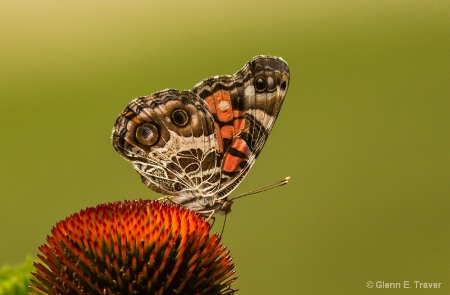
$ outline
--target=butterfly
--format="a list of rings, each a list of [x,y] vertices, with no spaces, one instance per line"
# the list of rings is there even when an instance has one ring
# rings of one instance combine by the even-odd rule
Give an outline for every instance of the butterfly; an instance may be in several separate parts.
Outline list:
[[[215,213],[228,214],[231,210],[232,200],[228,198],[230,194],[241,182],[250,170],[268,138],[282,106],[289,86],[290,74],[288,64],[280,57],[261,55],[255,57],[233,75],[216,76],[202,80],[190,90],[179,91],[175,89],[166,89],[147,96],[139,97],[130,102],[116,120],[112,134],[112,143],[116,151],[134,166],[144,184],[152,190],[170,197],[170,200],[205,216],[211,216]],[[287,177],[282,184],[287,183]]]

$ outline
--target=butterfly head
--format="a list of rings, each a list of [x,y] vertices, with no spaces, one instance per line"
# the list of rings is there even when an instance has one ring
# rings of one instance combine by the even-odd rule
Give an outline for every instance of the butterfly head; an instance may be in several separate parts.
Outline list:
[[[219,209],[217,209],[215,213],[218,213],[224,215],[228,214],[232,211],[231,208],[233,204],[233,201],[231,200],[221,200],[217,201],[220,206]]]

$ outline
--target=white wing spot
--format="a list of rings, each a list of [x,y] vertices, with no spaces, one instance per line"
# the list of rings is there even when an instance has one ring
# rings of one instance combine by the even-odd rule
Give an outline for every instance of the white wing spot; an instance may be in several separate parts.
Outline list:
[[[220,101],[218,106],[220,111],[225,112],[229,109],[230,105],[228,101]]]
[[[253,99],[255,95],[254,87],[250,86],[246,86],[244,92],[245,90],[245,96],[248,97],[249,97]]]

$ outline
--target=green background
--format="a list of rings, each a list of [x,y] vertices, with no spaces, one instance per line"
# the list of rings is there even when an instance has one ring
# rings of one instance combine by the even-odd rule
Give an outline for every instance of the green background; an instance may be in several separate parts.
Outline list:
[[[234,195],[271,183],[289,175],[292,179],[288,186],[238,200],[227,220],[223,242],[231,252],[239,278],[233,286],[248,294],[450,294],[450,1],[286,1],[237,1],[71,1],[2,1],[0,5],[0,148],[0,265],[22,263],[28,254],[35,255],[56,222],[85,207],[116,200],[159,197],[144,186],[130,164],[121,159],[109,143],[113,121],[131,99],[165,88],[189,89],[203,78],[220,74],[233,74],[255,55],[269,54],[283,57],[291,67],[291,84],[285,103],[271,136],[253,169]],[[398,289],[394,291],[365,287],[368,280],[391,282],[416,281],[442,283],[439,290]],[[223,220],[221,216],[214,230],[220,231]]]

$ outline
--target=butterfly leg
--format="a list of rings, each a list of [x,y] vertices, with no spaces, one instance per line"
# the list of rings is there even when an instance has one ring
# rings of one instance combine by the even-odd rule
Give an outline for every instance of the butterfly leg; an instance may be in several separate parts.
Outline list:
[[[213,221],[215,221],[215,217],[213,217],[213,215],[215,212],[215,210],[211,210],[207,218],[206,217],[206,221],[210,221],[208,220],[213,219]]]
[[[159,198],[156,200],[160,202],[163,201],[165,202],[166,201],[173,203],[176,203],[172,201],[173,196],[164,196]]]
[[[216,218],[212,216],[213,217],[208,218],[212,220],[211,225],[211,229],[214,225],[216,220]]]

